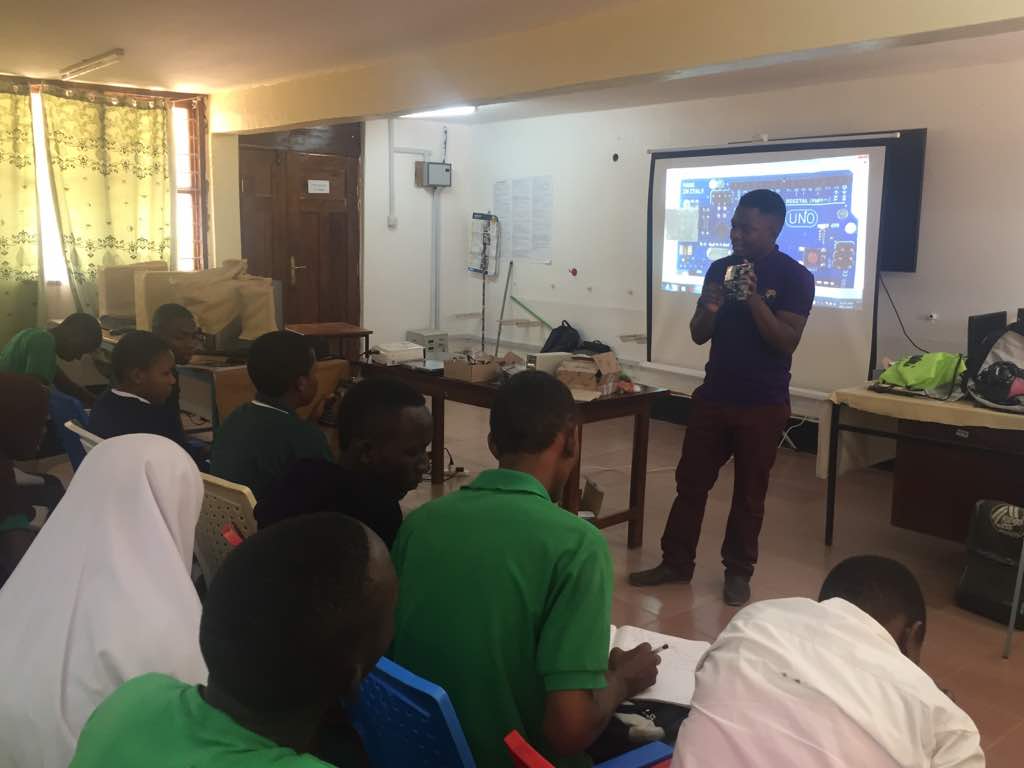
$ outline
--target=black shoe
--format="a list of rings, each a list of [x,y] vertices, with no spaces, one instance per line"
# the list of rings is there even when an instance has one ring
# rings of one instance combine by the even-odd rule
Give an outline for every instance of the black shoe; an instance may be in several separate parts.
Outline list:
[[[725,603],[730,606],[742,606],[749,602],[751,595],[749,580],[741,575],[727,571],[725,574],[723,597]]]
[[[655,568],[630,574],[628,579],[630,584],[634,586],[656,586],[669,583],[680,583],[685,584],[691,581],[692,576],[684,575],[663,561]]]

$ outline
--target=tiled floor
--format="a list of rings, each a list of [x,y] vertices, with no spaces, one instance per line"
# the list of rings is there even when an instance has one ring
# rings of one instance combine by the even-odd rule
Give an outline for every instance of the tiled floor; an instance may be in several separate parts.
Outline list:
[[[827,549],[822,543],[825,484],[814,477],[814,456],[782,450],[772,476],[758,568],[753,581],[753,600],[800,595],[813,597],[831,566],[851,553],[879,553],[899,559],[914,571],[925,590],[929,611],[923,666],[942,687],[949,689],[978,725],[991,768],[1021,766],[1024,749],[1024,632],[1017,636],[1011,660],[1002,660],[1003,627],[955,607],[952,595],[963,564],[963,546],[892,527],[888,521],[891,493],[891,474],[872,470],[850,474],[840,479],[834,547]],[[627,550],[624,525],[606,531],[615,566],[616,585],[612,613],[613,623],[642,626],[683,637],[713,639],[735,612],[720,601],[721,569],[718,556],[731,494],[732,470],[727,466],[710,498],[698,559],[698,570],[691,585],[641,589],[628,586],[627,572],[656,564],[660,557],[659,539],[674,495],[674,473],[684,428],[655,421],[651,430],[644,544],[641,549]],[[586,426],[582,469],[606,491],[605,510],[625,508],[631,441],[631,424],[623,420]],[[455,459],[470,475],[496,464],[486,449],[487,411],[451,403],[446,408],[447,443]],[[447,483],[443,490],[424,485],[408,496],[403,506],[411,508],[468,480],[460,477]]]

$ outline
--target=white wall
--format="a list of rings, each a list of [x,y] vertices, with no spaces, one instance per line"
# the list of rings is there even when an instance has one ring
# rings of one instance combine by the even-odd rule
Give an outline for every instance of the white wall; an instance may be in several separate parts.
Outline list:
[[[963,351],[968,314],[1024,305],[1024,260],[1019,253],[1017,202],[1024,159],[1024,109],[1013,95],[1024,91],[1024,62],[1012,62],[672,104],[452,128],[449,156],[454,164],[454,187],[444,193],[442,326],[451,331],[479,335],[479,319],[457,319],[456,314],[480,311],[480,282],[464,270],[471,211],[492,209],[492,186],[496,179],[551,174],[554,185],[553,263],[549,266],[517,263],[512,291],[553,323],[565,317],[586,333],[612,344],[623,359],[643,359],[643,345],[619,343],[618,335],[646,331],[646,207],[650,149],[719,144],[765,133],[774,137],[924,127],[929,128],[918,273],[885,276],[911,335],[927,349]],[[396,170],[399,230],[387,232],[384,207],[385,122],[367,124],[364,320],[378,339],[401,338],[407,328],[428,324],[428,193],[413,189],[408,160]],[[897,356],[911,351],[883,294],[879,301],[879,355]],[[439,147],[439,126],[398,120],[398,142]],[[488,336],[493,336],[505,273],[505,264],[488,295]],[[543,331],[505,326],[504,338],[533,345],[543,341]],[[644,370],[640,376],[689,392],[693,380]],[[936,323],[926,321],[929,311],[940,314]],[[511,317],[525,317],[521,310],[510,310]]]
[[[394,171],[396,228],[387,226],[387,120],[375,120],[366,122],[364,154],[363,271],[363,324],[374,331],[373,342],[403,341],[407,330],[431,327],[432,323],[430,296],[432,279],[430,265],[431,211],[432,191],[414,186],[414,156],[396,154]],[[454,186],[440,191],[442,272],[441,286],[442,306],[456,300],[465,287],[458,266],[459,258],[465,263],[465,245],[468,241],[468,210],[472,208],[466,176],[470,168],[471,129],[464,126],[449,126],[447,159],[454,165]],[[443,127],[440,123],[397,119],[395,123],[395,146],[430,150],[433,160],[441,160]]]
[[[209,234],[210,250],[209,267],[214,267],[228,260],[241,258],[239,178],[239,143],[237,135],[221,134],[210,134],[210,185],[211,229]]]

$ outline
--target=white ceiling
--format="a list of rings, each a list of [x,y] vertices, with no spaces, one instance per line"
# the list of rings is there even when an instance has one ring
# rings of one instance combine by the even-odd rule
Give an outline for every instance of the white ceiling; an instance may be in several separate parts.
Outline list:
[[[1024,59],[1024,30],[967,39],[859,51],[823,52],[794,61],[763,66],[735,64],[726,72],[675,78],[648,78],[608,87],[596,87],[523,99],[518,101],[482,106],[472,117],[446,118],[446,122],[482,123],[558,114],[594,111],[726,96],[848,80],[922,72]]]
[[[315,71],[351,67],[399,53],[458,43],[545,25],[628,0],[259,0],[177,0],[167,3],[139,0],[96,0],[87,3],[68,0],[37,0],[28,3],[9,0],[0,15],[0,72],[42,78],[56,78],[61,68],[120,46],[127,52],[122,62],[80,80],[103,83],[199,92],[284,79]]]

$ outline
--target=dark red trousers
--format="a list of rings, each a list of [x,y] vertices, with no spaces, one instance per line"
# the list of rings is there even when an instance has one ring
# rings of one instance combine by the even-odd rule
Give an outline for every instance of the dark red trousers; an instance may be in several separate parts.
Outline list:
[[[740,406],[708,401],[696,396],[692,401],[681,458],[676,471],[677,493],[662,540],[663,560],[683,575],[692,575],[708,493],[716,482],[721,467],[732,457],[735,465],[735,479],[731,507],[721,554],[725,568],[748,578],[752,575],[758,556],[758,539],[764,516],[764,503],[770,475],[782,434],[790,415],[790,405]]]

